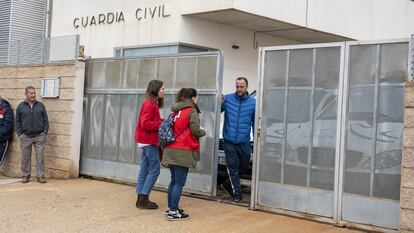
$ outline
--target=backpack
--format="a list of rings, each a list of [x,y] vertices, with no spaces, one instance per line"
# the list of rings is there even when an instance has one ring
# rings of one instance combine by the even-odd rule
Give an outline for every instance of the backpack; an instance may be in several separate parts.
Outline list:
[[[177,136],[174,136],[174,118],[176,114],[177,113],[173,112],[163,121],[159,127],[158,132],[158,143],[160,147],[170,144],[176,141],[176,137],[177,138],[189,127],[187,127],[180,132]]]

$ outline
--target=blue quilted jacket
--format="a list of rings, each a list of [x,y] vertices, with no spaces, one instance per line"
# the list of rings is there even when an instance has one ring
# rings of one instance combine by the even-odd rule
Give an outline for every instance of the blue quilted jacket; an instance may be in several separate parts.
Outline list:
[[[256,99],[247,95],[241,97],[236,94],[236,93],[226,95],[221,107],[221,112],[225,112],[224,118],[223,135],[223,140],[235,144],[239,144],[246,143],[250,142],[250,135],[252,127],[254,128]]]

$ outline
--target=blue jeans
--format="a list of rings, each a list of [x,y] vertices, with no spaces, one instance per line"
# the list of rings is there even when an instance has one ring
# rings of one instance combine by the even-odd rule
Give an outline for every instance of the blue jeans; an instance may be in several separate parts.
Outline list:
[[[250,142],[241,144],[233,144],[228,142],[224,142],[224,148],[227,170],[229,178],[226,182],[231,184],[232,189],[234,195],[241,195],[240,174],[244,172],[248,167],[250,159]]]
[[[177,211],[178,209],[180,199],[182,191],[183,188],[186,182],[187,177],[189,169],[189,168],[181,166],[175,165],[169,165],[171,175],[171,179],[168,190],[168,206],[171,211]]]
[[[158,146],[150,145],[148,146],[142,147],[140,170],[137,180],[136,193],[138,194],[149,195],[159,175],[160,171],[160,158]]]

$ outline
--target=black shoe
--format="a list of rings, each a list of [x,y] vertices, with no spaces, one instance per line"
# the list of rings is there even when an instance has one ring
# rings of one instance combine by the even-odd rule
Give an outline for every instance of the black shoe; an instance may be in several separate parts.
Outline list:
[[[233,190],[232,189],[230,185],[231,184],[224,182],[226,183],[223,183],[220,185],[222,189],[223,188],[225,190],[230,197],[234,198]]]
[[[46,183],[47,182],[45,178],[43,177],[38,177],[37,180],[38,183]]]
[[[177,211],[169,211],[167,215],[166,214],[166,219],[169,221],[176,221],[185,220],[189,218],[189,215],[184,213],[180,213],[177,209]]]
[[[242,200],[242,194],[236,194],[233,199],[234,202],[236,203],[240,203]]]
[[[22,183],[26,183],[30,182],[30,176],[23,176],[22,179]]]
[[[184,213],[184,210],[179,208],[176,209],[180,212],[179,213],[183,214],[181,213]],[[167,216],[170,210],[169,209],[165,211],[165,215]]]

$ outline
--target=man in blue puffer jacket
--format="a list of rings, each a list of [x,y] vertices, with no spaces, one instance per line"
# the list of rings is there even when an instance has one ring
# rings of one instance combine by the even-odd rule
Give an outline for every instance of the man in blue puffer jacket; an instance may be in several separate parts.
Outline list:
[[[0,166],[3,162],[8,148],[9,142],[12,136],[14,119],[12,110],[9,103],[4,99],[0,96]]]
[[[236,92],[225,96],[222,102],[221,111],[225,111],[223,131],[224,147],[224,151],[229,178],[221,185],[233,199],[236,203],[242,201],[242,196],[240,182],[240,174],[247,169],[250,159],[250,136],[252,128],[254,128],[256,99],[252,97],[250,97],[247,91],[248,85],[248,80],[243,77],[236,78]]]

